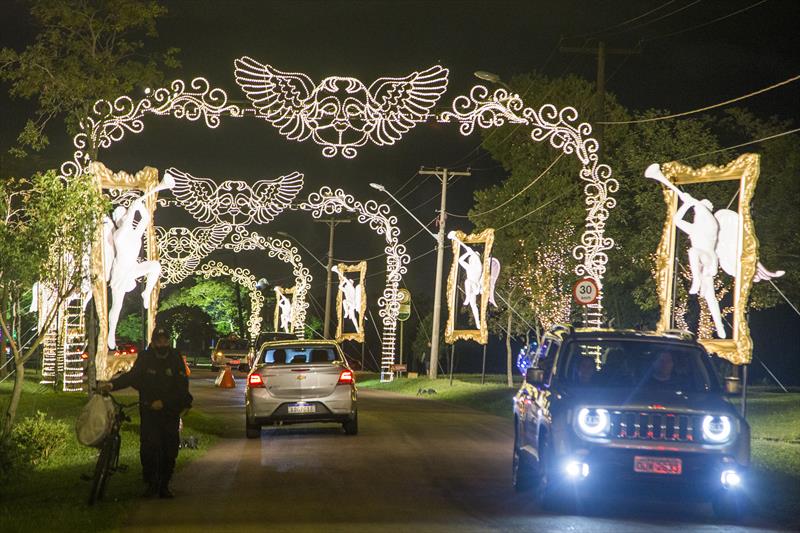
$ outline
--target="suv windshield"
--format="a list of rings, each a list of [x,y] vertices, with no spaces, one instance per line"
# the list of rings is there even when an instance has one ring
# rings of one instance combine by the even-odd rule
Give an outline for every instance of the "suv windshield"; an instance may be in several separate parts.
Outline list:
[[[218,341],[216,348],[218,350],[242,351],[246,351],[248,348],[248,344],[246,340],[243,339],[239,340],[223,339]]]
[[[563,362],[565,371],[560,376],[570,386],[600,388],[639,388],[691,392],[704,392],[718,389],[715,377],[703,362],[704,352],[696,347],[664,342],[637,340],[588,340],[571,342],[567,345]],[[599,351],[600,357],[599,370],[594,357]]]
[[[332,363],[340,360],[337,350],[333,347],[329,346],[315,346],[270,347],[264,349],[259,360],[261,363],[270,365],[299,364]]]

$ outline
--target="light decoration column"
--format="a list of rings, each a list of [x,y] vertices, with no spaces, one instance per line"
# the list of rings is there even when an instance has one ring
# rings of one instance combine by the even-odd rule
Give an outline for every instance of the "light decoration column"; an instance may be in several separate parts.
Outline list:
[[[227,265],[214,261],[210,261],[203,265],[196,271],[206,279],[213,277],[229,277],[232,281],[246,287],[249,293],[251,308],[250,316],[247,321],[248,330],[252,339],[256,339],[261,330],[262,316],[262,311],[265,299],[261,291],[258,289],[256,277],[246,268],[232,268]]]
[[[398,288],[403,275],[407,270],[406,266],[410,259],[403,244],[399,243],[399,230],[396,217],[390,214],[390,207],[386,204],[380,204],[373,200],[365,202],[356,201],[352,195],[347,194],[341,189],[333,190],[325,185],[319,191],[311,193],[306,200],[298,205],[299,209],[309,211],[317,219],[345,211],[356,214],[359,223],[366,224],[378,234],[384,236],[386,243],[386,286],[378,302],[381,307],[379,313],[383,323],[381,367],[381,381],[387,382],[394,380],[391,368],[395,361],[397,319],[400,306]]]
[[[301,339],[305,337],[305,324],[308,306],[307,295],[313,278],[308,268],[304,266],[297,247],[288,240],[269,237],[264,237],[253,231],[248,231],[244,228],[238,227],[231,237],[231,242],[225,244],[224,247],[235,252],[258,250],[266,250],[270,258],[276,258],[290,265],[295,279],[292,316],[293,320],[293,332]]]
[[[519,95],[499,87],[492,93],[484,86],[478,85],[473,87],[468,95],[460,95],[454,99],[450,110],[442,112],[439,116],[441,122],[458,122],[461,135],[470,135],[477,127],[483,129],[499,127],[509,123],[522,124],[531,127],[531,140],[538,142],[549,141],[550,145],[568,155],[575,155],[582,165],[578,177],[585,183],[584,188],[586,208],[585,228],[580,241],[573,250],[573,255],[579,262],[574,273],[579,277],[590,277],[596,281],[601,292],[597,303],[590,305],[587,315],[587,326],[600,327],[603,322],[602,295],[602,279],[606,270],[607,252],[614,247],[614,240],[605,236],[605,224],[611,210],[616,204],[613,194],[619,187],[617,180],[611,177],[611,167],[599,162],[599,142],[592,136],[592,126],[585,122],[578,123],[578,112],[574,107],[557,108],[551,104],[542,105],[538,110],[525,106]]]

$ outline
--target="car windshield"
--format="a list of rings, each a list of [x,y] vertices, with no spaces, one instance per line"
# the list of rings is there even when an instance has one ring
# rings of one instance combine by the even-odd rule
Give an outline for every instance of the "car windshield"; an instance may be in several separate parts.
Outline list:
[[[673,343],[638,340],[594,340],[570,342],[566,348],[562,379],[570,386],[600,388],[640,388],[690,392],[703,392],[718,389],[718,384],[714,375],[709,373],[709,369],[703,362],[704,352],[696,347]],[[594,360],[599,353],[599,364]]]
[[[240,351],[248,349],[248,344],[246,340],[242,339],[235,340],[229,339],[223,339],[218,342],[216,349],[219,350],[223,350]]]
[[[332,363],[340,360],[337,350],[331,346],[310,345],[308,346],[299,346],[269,347],[264,349],[261,355],[260,362],[267,365],[300,364]]]

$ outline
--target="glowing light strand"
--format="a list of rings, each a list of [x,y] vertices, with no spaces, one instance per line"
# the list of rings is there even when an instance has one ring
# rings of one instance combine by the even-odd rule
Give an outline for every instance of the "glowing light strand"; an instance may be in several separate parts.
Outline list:
[[[159,258],[162,267],[161,278],[161,285],[176,284],[181,282],[194,272],[200,263],[212,252],[217,249],[231,232],[232,226],[228,224],[217,224],[213,226],[195,228],[177,227],[166,228],[158,226],[155,227]]]
[[[312,192],[305,201],[298,205],[299,209],[310,211],[315,218],[341,213],[345,211],[356,213],[358,222],[367,225],[378,234],[385,236],[386,246],[386,284],[383,294],[377,302],[381,307],[380,314],[383,324],[381,371],[381,381],[390,381],[394,378],[391,368],[395,361],[396,329],[400,305],[398,288],[410,259],[403,244],[399,243],[400,230],[397,226],[397,218],[391,214],[388,204],[379,204],[373,200],[365,202],[356,201],[352,195],[346,194],[341,188],[334,191],[325,185],[317,192]]]
[[[614,246],[614,240],[604,235],[606,221],[616,202],[612,195],[618,190],[619,184],[611,175],[611,167],[599,162],[599,143],[593,138],[591,125],[585,122],[578,123],[578,113],[574,107],[557,108],[551,104],[545,104],[537,110],[525,106],[520,96],[500,87],[492,93],[484,86],[473,86],[468,96],[460,95],[453,100],[452,110],[441,113],[438,119],[443,122],[458,122],[461,135],[469,135],[478,127],[482,129],[501,126],[508,123],[525,124],[531,127],[531,139],[537,142],[549,141],[550,145],[568,155],[574,154],[583,165],[578,177],[585,182],[584,189],[587,214],[585,228],[579,244],[573,249],[573,256],[580,262],[575,268],[575,275],[592,277],[601,289],[601,295],[597,302],[589,307],[587,322],[591,326],[599,327],[603,323],[602,300],[602,281],[608,258],[606,252]]]
[[[232,281],[241,285],[248,289],[251,306],[250,315],[247,321],[248,330],[251,338],[256,339],[261,330],[262,316],[262,311],[265,299],[262,293],[258,288],[255,276],[251,274],[249,270],[245,268],[232,268],[224,264],[214,261],[210,261],[203,265],[198,269],[198,273],[207,279],[213,277],[230,277]]]
[[[224,248],[237,252],[257,250],[266,250],[269,256],[283,261],[291,266],[295,281],[292,316],[294,321],[293,330],[300,338],[304,338],[305,332],[305,323],[309,304],[307,300],[307,294],[313,279],[308,268],[304,266],[297,247],[288,240],[268,237],[264,237],[253,231],[248,231],[239,226],[231,236],[231,242],[225,244]]]

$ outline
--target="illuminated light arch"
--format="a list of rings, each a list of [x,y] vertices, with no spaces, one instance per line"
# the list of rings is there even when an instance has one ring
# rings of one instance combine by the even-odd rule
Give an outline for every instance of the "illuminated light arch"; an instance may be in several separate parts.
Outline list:
[[[471,135],[477,126],[482,129],[501,126],[507,123],[523,124],[531,127],[531,140],[538,142],[549,141],[550,145],[568,155],[574,154],[583,166],[578,176],[585,182],[584,190],[587,213],[585,227],[580,243],[573,249],[573,256],[580,262],[575,269],[576,276],[588,276],[596,281],[600,290],[600,295],[596,303],[588,306],[588,326],[600,327],[603,321],[602,300],[602,281],[608,259],[606,251],[614,247],[614,240],[604,235],[605,225],[609,212],[617,203],[612,194],[618,190],[619,185],[616,179],[612,178],[610,166],[599,162],[599,142],[591,136],[592,128],[588,122],[578,122],[578,111],[571,106],[559,110],[551,104],[545,104],[537,110],[525,106],[520,96],[502,88],[497,89],[491,94],[485,86],[477,85],[472,88],[468,96],[460,95],[453,100],[451,110],[442,112],[439,116],[441,122],[460,122],[459,130],[462,135]]]
[[[394,378],[391,368],[395,360],[396,330],[400,304],[399,285],[409,260],[409,256],[406,252],[405,246],[398,241],[400,232],[397,226],[397,218],[390,214],[390,206],[371,200],[364,202],[356,201],[352,195],[346,194],[341,188],[334,191],[325,185],[319,191],[310,193],[306,200],[298,205],[297,209],[310,211],[313,217],[318,219],[327,215],[339,214],[345,211],[357,214],[358,222],[367,225],[378,234],[384,236],[386,243],[386,284],[383,294],[377,302],[381,307],[380,314],[383,324],[381,370],[381,381],[390,381]]]
[[[309,304],[307,300],[307,294],[313,279],[308,268],[304,266],[298,250],[289,240],[269,237],[264,237],[253,231],[249,231],[239,226],[231,237],[231,242],[225,244],[224,248],[238,252],[242,251],[265,250],[271,258],[276,258],[290,265],[295,279],[294,294],[293,302],[295,307],[292,312],[294,322],[292,328],[299,338],[304,338],[306,317]]]
[[[250,316],[247,321],[248,330],[252,339],[256,339],[261,330],[262,316],[262,311],[264,304],[264,296],[258,288],[255,276],[251,274],[249,270],[245,268],[232,268],[227,265],[214,261],[210,261],[202,265],[196,272],[207,279],[214,277],[230,277],[232,281],[241,285],[248,289],[251,306]]]
[[[223,242],[232,231],[232,226],[228,224],[216,224],[211,226],[191,228],[181,227],[167,227],[155,226],[156,238],[162,270],[161,275],[161,285],[176,284],[181,282],[194,272],[201,262],[211,253],[219,248]]]

